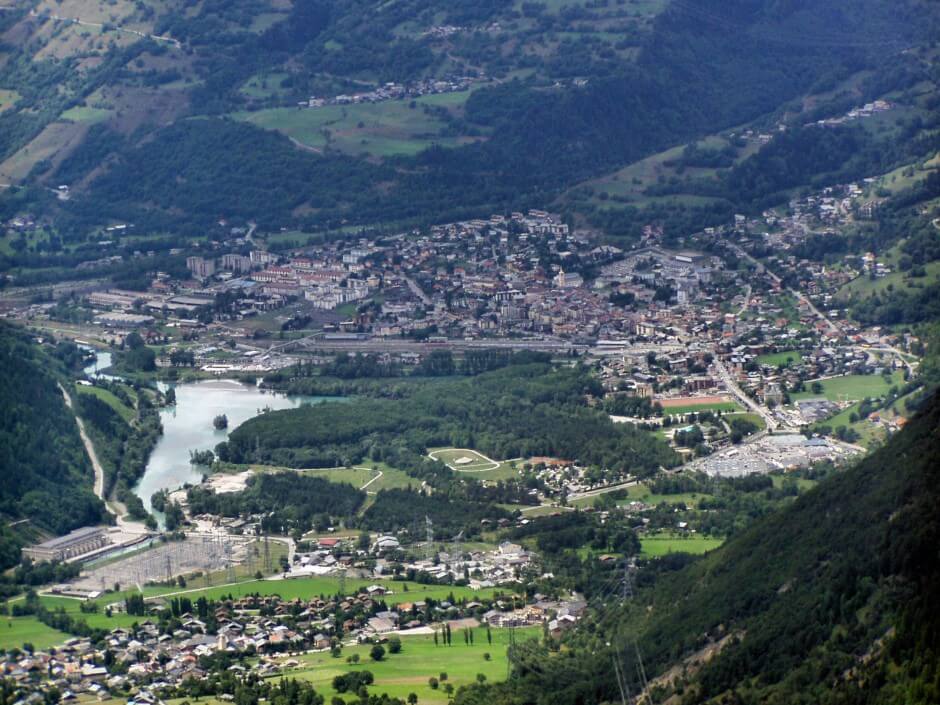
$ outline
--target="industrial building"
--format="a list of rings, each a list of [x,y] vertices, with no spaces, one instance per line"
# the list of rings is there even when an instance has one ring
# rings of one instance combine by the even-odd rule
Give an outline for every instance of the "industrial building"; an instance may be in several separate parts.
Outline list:
[[[35,561],[63,561],[80,557],[105,547],[111,544],[106,527],[83,527],[63,536],[32,546],[23,549],[23,555]]]

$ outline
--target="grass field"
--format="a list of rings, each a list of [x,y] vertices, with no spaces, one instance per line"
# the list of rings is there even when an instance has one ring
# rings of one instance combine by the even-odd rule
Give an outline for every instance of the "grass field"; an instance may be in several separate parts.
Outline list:
[[[844,426],[853,430],[859,434],[859,438],[855,443],[867,448],[875,441],[883,441],[886,435],[885,431],[867,419],[862,419],[852,422],[851,415],[858,412],[860,406],[860,402],[851,405],[834,415],[814,425],[816,429],[823,426],[835,429]]]
[[[465,644],[462,632],[456,629],[452,633],[452,644],[435,646],[432,635],[403,636],[401,653],[387,654],[381,662],[373,662],[369,656],[370,645],[349,646],[343,649],[341,657],[333,659],[328,652],[304,655],[298,668],[285,672],[286,676],[311,681],[328,702],[338,694],[332,687],[332,681],[335,676],[355,670],[368,670],[374,674],[375,682],[367,688],[371,694],[385,694],[405,700],[409,693],[415,693],[421,705],[445,705],[449,699],[444,687],[447,682],[455,688],[475,682],[479,673],[489,681],[504,680],[507,672],[507,651],[510,635],[509,630],[491,629],[492,643],[487,642],[485,627],[473,629],[474,644]],[[540,637],[541,630],[537,627],[515,630],[515,640],[520,641]],[[447,673],[447,679],[436,691],[429,686],[430,677],[439,678],[442,673]],[[360,664],[348,664],[345,659],[354,654],[359,654]],[[349,702],[359,700],[353,693],[339,695]],[[491,654],[488,661],[484,654]]]
[[[819,381],[823,386],[822,395],[811,392],[812,379],[806,382],[806,391],[791,394],[792,399],[796,400],[823,396],[832,401],[852,400],[857,401],[868,397],[872,398],[882,396],[893,386],[903,384],[903,374],[899,372],[894,372],[891,377],[891,381],[887,383],[881,375],[848,375]]]
[[[373,104],[335,105],[312,109],[304,108],[276,108],[234,114],[234,118],[249,122],[263,128],[277,130],[305,145],[318,149],[329,147],[351,154],[367,153],[375,156],[412,155],[434,144],[454,146],[460,143],[460,138],[438,136],[445,122],[436,116],[423,110],[423,106],[439,106],[457,109],[467,98],[469,91],[426,96],[415,99],[416,108],[409,108],[410,101],[387,101]]]
[[[401,471],[380,462],[373,462],[366,466],[359,466],[351,468],[306,469],[302,470],[274,466],[260,465],[251,465],[247,467],[256,472],[297,472],[309,476],[320,477],[331,482],[352,484],[356,489],[368,485],[366,489],[370,494],[375,493],[383,489],[405,488],[409,486],[417,486],[421,482]],[[232,465],[232,470],[238,472],[244,470],[246,466]]]
[[[459,472],[478,472],[496,470],[501,464],[497,461],[491,460],[479,452],[469,449],[451,449],[438,449],[430,450],[428,454],[432,459],[439,460],[447,465],[452,469]]]
[[[679,415],[696,412],[711,411],[732,412],[741,411],[741,407],[735,402],[729,401],[727,402],[706,402],[699,404],[693,403],[667,407],[664,407],[663,412],[668,415]]]
[[[129,423],[134,417],[136,413],[134,409],[129,407],[110,391],[106,389],[92,386],[76,385],[76,389],[79,394],[85,394],[98,397],[112,408],[125,422]]]
[[[61,119],[73,122],[93,124],[106,120],[112,115],[112,111],[105,109],[83,106],[78,106],[68,109],[60,115]]]
[[[215,600],[230,595],[236,598],[257,593],[264,595],[276,594],[287,600],[299,598],[307,599],[321,595],[333,595],[338,591],[339,579],[332,577],[312,577],[292,580],[249,580],[233,585],[219,585],[215,587],[182,590],[158,586],[145,587],[143,593],[148,598],[179,594],[195,600],[202,595]],[[432,598],[438,600],[448,599],[452,595],[456,600],[488,598],[508,590],[491,588],[475,591],[467,587],[426,585],[396,581],[347,579],[346,590],[350,593],[372,584],[386,585],[393,593],[382,598],[390,605]],[[33,616],[0,618],[0,650],[20,646],[25,642],[32,643],[36,648],[43,649],[64,642],[70,635],[49,628]],[[129,626],[140,618],[117,613],[108,618],[105,613],[105,606],[122,601],[128,592],[106,594],[94,601],[100,610],[96,613],[81,613],[79,599],[41,595],[40,600],[48,609],[65,608],[67,612],[84,619],[92,627],[110,629]]]
[[[32,615],[22,617],[3,617],[0,623],[0,650],[21,646],[25,642],[31,643],[38,649],[45,649],[63,642],[70,637],[66,634],[45,625]],[[51,596],[43,596],[39,599],[47,609],[56,609],[61,607],[74,616],[84,619],[90,626],[110,629],[129,626],[135,621],[141,621],[136,617],[116,613],[110,618],[105,615],[104,608],[106,603],[115,601],[115,597],[99,600],[99,613],[80,613],[80,600]]]
[[[757,356],[757,360],[759,364],[777,367],[781,365],[789,366],[789,364],[797,363],[802,359],[802,355],[799,351],[793,350],[789,350]]]
[[[20,98],[20,96],[18,92],[14,90],[4,89],[0,88],[0,113],[14,106]]]
[[[683,503],[691,507],[695,507],[702,500],[711,497],[711,495],[700,493],[683,493],[666,495],[654,494],[648,486],[641,484],[633,486],[628,489],[628,498],[623,500],[618,500],[617,504],[621,506],[627,505],[631,502],[640,501],[648,504],[657,505],[661,503],[674,504]]]
[[[255,594],[268,595],[278,595],[286,600],[299,599],[308,599],[321,595],[333,595],[338,591],[339,579],[334,577],[311,577],[287,580],[252,580],[232,585],[221,585],[209,588],[183,591],[190,599],[194,600],[201,596],[214,599],[230,595],[237,597]],[[468,587],[429,585],[423,585],[412,582],[381,580],[346,579],[346,591],[352,593],[360,588],[375,584],[386,586],[392,592],[383,598],[389,605],[404,602],[420,601],[428,598],[445,599],[452,594],[457,599],[477,599],[508,590],[486,589],[475,591]],[[157,596],[168,594],[165,588],[156,589],[146,587],[143,594]]]
[[[796,482],[801,492],[811,489],[817,485],[819,481],[803,478],[796,478]],[[770,475],[771,479],[775,488],[780,488],[788,478],[786,475]]]
[[[0,164],[0,181],[18,181],[26,177],[37,163],[46,160],[54,163],[67,153],[67,148],[78,143],[84,136],[88,128],[87,124],[63,121],[56,121],[48,125],[26,145],[21,148]]]
[[[0,650],[7,650],[13,648],[21,648],[24,643],[30,643],[37,649],[46,649],[63,642],[68,636],[43,624],[34,617],[3,617],[0,623]]]
[[[723,414],[722,419],[730,423],[731,419],[740,419],[748,421],[755,424],[762,431],[766,426],[765,420],[758,414],[743,412],[735,412],[733,413]]]
[[[255,75],[250,79],[239,89],[241,93],[251,98],[260,99],[264,99],[286,95],[289,91],[281,87],[281,82],[288,77],[288,74],[283,72],[274,72],[266,75]]]
[[[701,554],[719,547],[723,543],[723,539],[693,535],[685,536],[662,535],[640,537],[642,555],[649,557],[657,557],[675,553]]]
[[[925,277],[911,278],[908,273],[895,269],[885,276],[873,280],[864,275],[860,276],[845,284],[835,296],[842,301],[848,301],[854,297],[866,298],[875,293],[881,294],[891,290],[909,292],[916,291],[915,287],[926,286],[940,280],[940,260],[924,264]],[[889,266],[894,266],[889,260]]]
[[[713,179],[717,176],[717,169],[693,167],[686,168],[680,173],[673,162],[681,157],[686,144],[676,146],[633,163],[611,174],[579,184],[571,190],[588,187],[595,191],[590,202],[601,207],[616,205],[615,199],[621,199],[640,206],[670,202],[689,206],[713,204],[717,199],[686,193],[664,196],[653,196],[646,193],[648,188],[674,178],[687,179],[691,181]],[[728,140],[718,135],[712,135],[698,142],[699,146],[710,149],[721,149],[728,145]],[[738,150],[736,161],[740,161],[756,152],[759,147],[756,143],[751,143]],[[605,192],[610,200],[603,198]]]

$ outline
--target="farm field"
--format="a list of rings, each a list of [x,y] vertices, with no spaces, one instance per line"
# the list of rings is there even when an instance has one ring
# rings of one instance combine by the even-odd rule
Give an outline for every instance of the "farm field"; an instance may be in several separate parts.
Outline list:
[[[499,681],[505,678],[507,670],[507,649],[511,632],[505,629],[491,629],[492,644],[488,643],[484,626],[473,629],[474,644],[470,645],[464,642],[463,632],[455,628],[452,632],[452,645],[435,645],[432,635],[420,635],[401,637],[402,648],[399,654],[387,654],[381,662],[372,661],[369,655],[370,645],[361,645],[346,647],[339,658],[332,658],[328,651],[302,656],[299,668],[284,672],[287,676],[310,681],[329,703],[335,695],[351,703],[359,699],[352,693],[339,694],[331,687],[334,676],[358,670],[367,670],[374,674],[375,682],[367,688],[371,694],[385,694],[405,700],[409,693],[416,693],[419,704],[444,705],[449,701],[445,688],[448,683],[455,688],[475,682],[479,673],[489,681]],[[537,627],[515,630],[515,640],[522,641],[539,637],[541,630]],[[432,689],[429,684],[430,677],[440,678],[443,672],[448,676],[438,689]],[[360,659],[358,664],[347,663],[346,658],[357,653]],[[484,654],[491,654],[488,661]]]
[[[811,390],[812,380],[806,381],[806,391],[790,394],[794,400],[813,398],[823,396],[831,401],[860,400],[869,397],[878,397],[884,395],[892,386],[903,384],[903,374],[899,372],[894,372],[891,377],[891,381],[887,383],[881,375],[849,375],[823,380],[819,380],[823,387],[822,394],[814,394]]]
[[[61,114],[60,119],[72,122],[94,124],[106,120],[112,115],[112,110],[83,106],[76,106],[65,111]]]
[[[316,108],[275,108],[233,114],[234,118],[249,122],[262,128],[280,131],[303,145],[317,149],[332,148],[350,154],[368,153],[374,156],[413,155],[434,144],[454,147],[461,142],[460,138],[438,136],[447,123],[443,119],[423,109],[434,106],[457,108],[465,101],[469,91],[449,93],[421,97],[414,100],[415,108],[409,107],[411,101],[387,101],[373,104],[333,105]]]
[[[693,535],[685,536],[654,535],[640,537],[641,549],[641,554],[648,557],[657,557],[675,553],[701,554],[719,547],[724,539]]]

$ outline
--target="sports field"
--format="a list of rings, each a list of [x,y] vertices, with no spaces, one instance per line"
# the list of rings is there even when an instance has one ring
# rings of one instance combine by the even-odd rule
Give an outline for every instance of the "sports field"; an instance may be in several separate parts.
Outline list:
[[[662,406],[665,414],[676,415],[705,411],[713,411],[732,412],[741,410],[738,404],[726,396],[704,396],[700,397],[685,397],[654,400]]]
[[[301,656],[301,665],[296,669],[285,671],[284,675],[310,681],[329,703],[337,694],[348,702],[358,701],[357,695],[351,693],[339,694],[331,688],[334,676],[356,670],[369,670],[376,680],[368,688],[370,694],[385,694],[405,700],[410,693],[418,695],[418,703],[430,705],[445,705],[450,701],[445,687],[450,684],[454,689],[477,681],[478,674],[482,674],[488,682],[505,680],[507,672],[507,649],[511,633],[506,629],[491,629],[492,644],[488,642],[486,627],[473,628],[473,644],[466,644],[462,630],[452,629],[450,646],[445,646],[440,642],[436,647],[432,635],[407,636],[402,638],[402,650],[397,654],[387,653],[381,662],[372,661],[369,654],[371,645],[345,647],[338,659],[325,652]],[[540,637],[541,630],[537,627],[514,630],[516,642]],[[441,679],[441,674],[446,674],[446,680],[441,680],[438,689],[432,689],[428,682],[431,677]],[[358,664],[347,663],[346,658],[356,653],[360,660]]]
[[[457,472],[480,472],[498,469],[500,463],[487,457],[479,452],[469,449],[461,449],[451,448],[431,450],[428,454],[430,458],[441,461]]]

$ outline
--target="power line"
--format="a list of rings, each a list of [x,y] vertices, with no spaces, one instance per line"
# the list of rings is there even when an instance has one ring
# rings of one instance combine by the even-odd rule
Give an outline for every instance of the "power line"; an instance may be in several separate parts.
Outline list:
[[[644,696],[650,705],[654,703],[638,639],[635,632],[631,631],[627,639],[627,650],[632,652],[639,694],[637,698]],[[614,671],[622,701],[625,705],[630,697],[630,680],[625,669],[626,655],[620,647],[616,647],[612,656],[614,663]],[[621,603],[624,607],[632,600],[634,595],[630,572],[630,562],[625,558],[623,572],[623,579],[620,584],[621,592]]]

